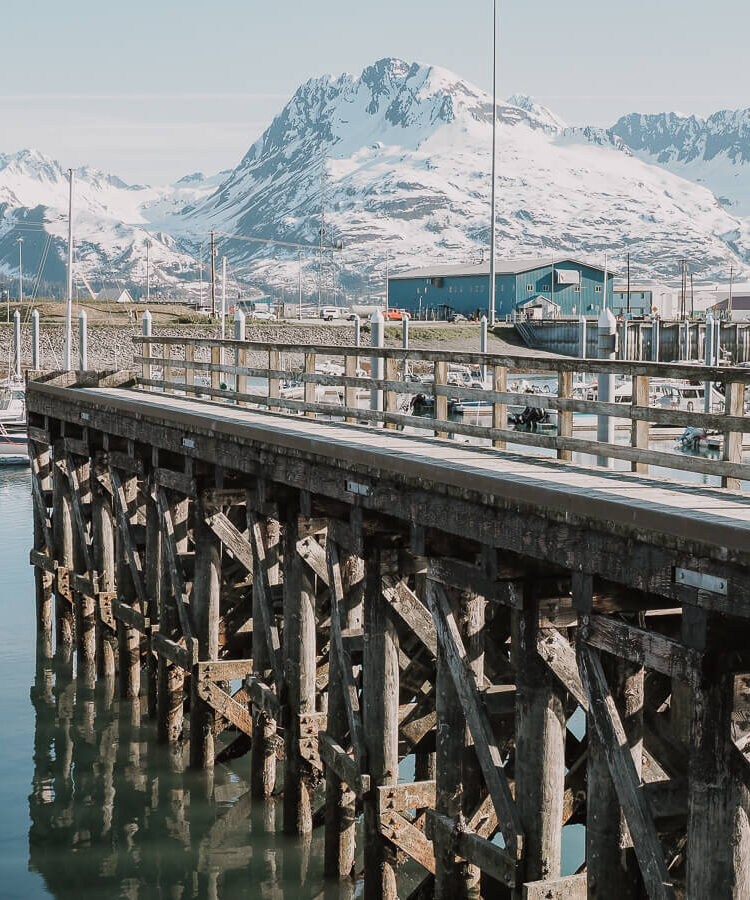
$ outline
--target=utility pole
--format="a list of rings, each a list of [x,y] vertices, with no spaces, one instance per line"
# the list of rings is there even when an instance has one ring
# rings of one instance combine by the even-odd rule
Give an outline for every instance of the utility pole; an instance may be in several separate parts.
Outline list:
[[[146,244],[146,300],[148,304],[150,301],[150,255],[151,241],[147,239]]]
[[[732,317],[733,297],[733,267],[730,267],[729,297],[728,298],[728,317],[730,321]]]
[[[389,250],[386,250],[385,277],[385,310],[387,314],[389,307]]]
[[[691,304],[691,318],[693,318],[695,313],[694,300],[694,287],[693,274],[691,271],[690,276],[690,282]]]
[[[222,283],[221,306],[221,337],[223,341],[225,337],[226,300],[226,282],[227,276],[226,272],[227,268],[227,263],[226,256],[222,256]]]
[[[627,255],[627,312],[629,316],[631,309],[631,290],[630,267],[630,252]]]
[[[491,249],[490,262],[489,321],[490,327],[495,325],[496,277],[496,144],[497,120],[497,0],[493,0],[493,59],[492,76],[493,84],[492,123],[491,208]]]
[[[211,292],[212,314],[212,318],[216,318],[216,302],[215,269],[215,251],[214,232],[211,230],[210,237],[211,271]]]
[[[199,271],[200,286],[199,287],[199,306],[202,310],[203,306],[203,253],[204,243],[201,241],[200,248]]]
[[[72,167],[69,171],[69,210],[68,233],[68,251],[67,284],[66,325],[66,333],[64,357],[64,367],[66,371],[71,371],[72,335],[72,308],[73,286],[73,198],[74,176]]]
[[[300,321],[302,318],[302,252],[298,250],[298,316]]]
[[[322,303],[323,263],[323,251],[325,235],[325,151],[321,159],[321,201],[320,218],[319,241],[318,289],[318,314],[320,314]]]

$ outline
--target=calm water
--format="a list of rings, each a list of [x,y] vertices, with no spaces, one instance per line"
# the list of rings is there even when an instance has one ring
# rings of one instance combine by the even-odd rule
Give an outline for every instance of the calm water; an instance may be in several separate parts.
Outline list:
[[[133,703],[117,700],[113,685],[100,680],[94,689],[76,678],[72,663],[58,659],[51,665],[36,665],[33,571],[28,564],[32,519],[27,469],[0,468],[0,734],[0,898],[10,900],[45,897],[91,900],[98,898],[186,900],[190,898],[319,898],[327,900],[350,900],[361,893],[361,885],[323,883],[322,828],[306,841],[281,834],[281,801],[251,801],[248,794],[249,756],[215,768],[212,776],[188,771],[180,755],[156,744],[154,726]],[[570,825],[563,832],[564,871],[574,872],[583,859],[584,828]],[[421,870],[414,863],[404,869],[399,881],[405,896],[418,881]],[[401,766],[402,779],[414,778],[410,759]],[[570,722],[574,731],[581,731],[581,723]]]
[[[281,802],[248,801],[247,788],[249,757],[216,768],[213,777],[186,771],[181,759],[155,743],[153,726],[134,705],[115,699],[113,688],[100,681],[94,690],[77,681],[70,665],[58,660],[53,666],[36,667],[33,574],[28,562],[32,519],[27,470],[0,468],[0,718],[2,730],[0,782],[0,899],[17,900],[24,898],[170,898],[353,898],[352,887],[323,886],[321,828],[306,842],[281,835]]]

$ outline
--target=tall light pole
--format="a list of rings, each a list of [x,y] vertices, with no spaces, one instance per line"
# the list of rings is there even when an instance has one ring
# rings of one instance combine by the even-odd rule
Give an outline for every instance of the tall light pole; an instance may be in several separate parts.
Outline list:
[[[387,314],[389,307],[389,250],[386,250],[385,273],[385,310]]]
[[[69,203],[67,281],[66,326],[66,335],[64,353],[64,367],[66,371],[71,371],[72,321],[73,274],[73,197],[74,175],[72,167],[69,171]]]
[[[22,251],[23,237],[19,237],[17,240],[19,252],[19,305],[21,305],[23,301],[23,286],[22,263]]]
[[[492,123],[491,208],[491,231],[489,311],[489,323],[492,327],[495,323],[496,279],[496,148],[497,122],[497,0],[493,0],[493,55],[492,78],[493,82]]]
[[[300,321],[302,318],[302,252],[298,250],[298,316]]]
[[[150,301],[150,252],[151,242],[148,238],[145,243],[146,249],[146,302],[149,303]]]

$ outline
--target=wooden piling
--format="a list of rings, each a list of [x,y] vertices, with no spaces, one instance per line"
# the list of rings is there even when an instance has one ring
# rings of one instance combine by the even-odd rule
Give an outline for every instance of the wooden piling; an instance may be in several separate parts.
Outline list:
[[[69,470],[68,477],[75,521],[74,536],[74,567],[77,574],[83,575],[90,580],[92,576],[91,564],[93,560],[89,547],[84,510],[89,489],[90,464],[88,459],[68,454],[66,461]],[[76,624],[76,646],[79,676],[90,680],[95,677],[96,653],[96,602],[93,589],[85,592],[73,591]]]
[[[149,493],[146,497],[146,537],[145,560],[145,585],[147,600],[147,608],[144,612],[151,624],[158,626],[158,614],[162,585],[162,536],[159,520],[159,511],[153,496]],[[156,718],[158,702],[158,659],[153,640],[153,628],[149,627],[145,641],[146,648],[144,672],[146,677],[147,709],[149,718]]]
[[[276,782],[276,754],[277,724],[275,720],[265,709],[253,708],[253,738],[251,748],[251,789],[255,797],[270,797],[273,793]],[[253,657],[253,671],[268,684],[272,676],[272,669],[262,627],[263,617],[261,606],[266,600],[261,589],[260,564],[256,556],[254,567],[252,593],[253,631],[252,651]],[[268,551],[269,563],[277,559],[280,537],[280,526],[276,520],[268,519],[260,527],[265,546]],[[274,564],[267,573],[269,587],[278,583],[278,565]]]
[[[219,659],[219,618],[221,575],[221,541],[206,524],[203,503],[199,501],[194,508],[193,530],[195,545],[195,578],[191,601],[191,614],[194,633],[198,640],[198,655],[200,661],[213,661]],[[213,768],[215,750],[214,743],[216,724],[216,712],[201,696],[199,689],[199,667],[195,665],[191,675],[190,751],[190,763],[193,768]]]
[[[72,649],[74,636],[74,618],[71,593],[69,583],[60,569],[70,571],[74,564],[73,533],[73,516],[71,496],[66,472],[64,470],[64,450],[62,441],[56,441],[54,451],[53,484],[53,540],[58,569],[55,592],[56,650]]]
[[[157,665],[157,736],[161,743],[177,744],[182,738],[184,719],[183,709],[184,697],[184,672],[179,666],[167,659],[165,655],[159,654]],[[173,640],[177,635],[177,620],[176,601],[169,578],[165,543],[162,539],[161,557],[162,563],[162,583],[159,595],[159,633]],[[175,546],[178,553],[186,553],[188,546],[188,523],[189,501],[184,498],[170,500],[168,510],[173,525]]]
[[[380,566],[380,551],[375,545],[366,548],[366,584],[364,626],[363,694],[364,698],[364,733],[371,790],[365,799],[364,810],[365,875],[364,888],[364,900],[397,900],[396,858],[393,848],[381,832],[378,806],[376,796],[378,787],[398,784],[399,640],[383,596]]]
[[[750,859],[746,851],[750,840],[744,767],[748,764],[740,755],[732,739],[735,694],[733,673],[720,672],[720,663],[725,649],[715,632],[720,618],[696,607],[686,606],[683,611],[682,635],[686,643],[706,654],[705,673],[694,691],[688,779],[687,862],[686,888],[688,898],[708,897],[747,898],[750,887]]]
[[[103,456],[94,456],[94,472],[95,476],[92,480],[92,518],[94,562],[99,579],[98,589],[108,595],[104,602],[100,597],[100,604],[104,603],[110,614],[106,622],[101,610],[96,617],[96,639],[97,677],[110,679],[114,678],[116,671],[117,647],[116,629],[111,614],[111,599],[115,591],[115,570],[116,566],[115,537],[116,528],[111,494],[101,482],[105,480],[110,482]]]
[[[304,571],[302,561],[297,550],[298,533],[295,509],[286,521],[284,529],[284,581],[283,592],[284,614],[284,651],[286,692],[288,715],[285,732],[284,831],[289,834],[308,834],[312,832],[312,797],[313,783],[309,764],[302,756],[301,747],[303,716],[312,716],[316,711],[315,702],[316,650],[315,589],[311,577]]]
[[[436,809],[438,813],[458,821],[470,816],[479,799],[478,790],[479,774],[466,721],[448,662],[443,653],[438,649],[436,676],[436,702],[437,724],[436,749]],[[435,858],[435,898],[461,900],[474,896],[478,890],[480,874],[478,868],[456,859],[454,845],[450,835],[440,830],[434,834]],[[446,593],[453,609],[467,653],[467,662],[478,684],[482,682],[484,667],[484,620],[485,600],[472,592],[448,589]]]
[[[607,749],[595,727],[589,722],[588,729],[586,847],[589,897],[605,899],[616,896],[628,900],[643,896],[643,886],[640,871],[607,760]],[[643,667],[601,652],[602,666],[606,674],[611,694],[621,718],[636,771],[640,777],[642,766],[644,672]]]
[[[512,656],[516,680],[516,704],[515,771],[517,804],[525,836],[525,880],[534,881],[559,878],[561,873],[561,848],[565,775],[565,691],[538,653],[538,640],[544,637],[544,629],[540,629],[538,604],[529,596],[525,596],[523,609],[512,612]]]
[[[351,787],[342,782],[332,768],[327,766],[325,800],[325,852],[324,869],[327,876],[337,878],[345,878],[352,875],[355,859],[355,836],[356,796]],[[344,552],[339,556],[343,601],[340,618],[340,628],[355,633],[363,629],[365,561],[354,553]],[[345,687],[339,673],[330,666],[329,671],[327,732],[341,747],[347,743],[346,737],[349,730],[344,693]]]
[[[32,478],[37,483],[31,487],[35,495],[35,512],[33,522],[33,548],[39,553],[49,556],[53,555],[53,547],[47,547],[47,541],[51,534],[47,513],[46,496],[52,489],[52,458],[50,445],[29,441],[32,470]],[[52,593],[54,581],[54,575],[40,566],[35,566],[35,586],[37,633],[37,657],[39,662],[51,659],[53,654],[53,630],[54,608]]]
[[[140,666],[140,634],[136,629],[126,624],[122,619],[118,619],[117,625],[118,645],[119,691],[121,699],[137,699],[140,692],[141,671]],[[121,524],[118,530],[116,544],[116,587],[118,600],[130,607],[136,606],[138,602],[128,558],[126,541],[130,538],[125,534]],[[125,517],[129,525],[137,524],[137,512],[136,507],[138,487],[137,476],[128,476],[121,482],[124,493]]]

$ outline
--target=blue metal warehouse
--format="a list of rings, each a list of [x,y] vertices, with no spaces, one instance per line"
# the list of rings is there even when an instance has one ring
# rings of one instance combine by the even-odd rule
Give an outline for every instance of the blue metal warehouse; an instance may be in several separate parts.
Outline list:
[[[519,258],[498,261],[496,268],[496,317],[501,318],[519,313],[553,316],[597,316],[604,306],[604,267],[569,258]],[[489,313],[489,263],[470,265],[440,265],[407,271],[389,276],[389,306],[408,310],[414,316],[424,318],[446,318],[455,312],[471,317]],[[610,272],[607,279],[607,303],[611,308],[614,273]]]

